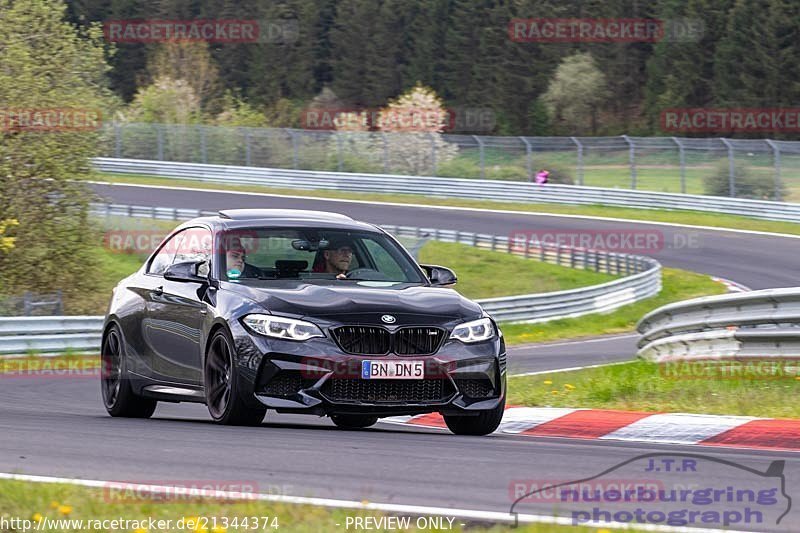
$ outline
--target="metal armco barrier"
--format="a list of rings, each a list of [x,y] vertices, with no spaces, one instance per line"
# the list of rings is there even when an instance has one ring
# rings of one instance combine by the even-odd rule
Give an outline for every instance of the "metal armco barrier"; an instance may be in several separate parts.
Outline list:
[[[666,305],[647,314],[638,322],[637,329],[642,336],[639,344],[638,357],[658,362],[673,360],[744,358],[800,358],[800,288],[782,288],[698,298]]]
[[[317,189],[372,193],[396,193],[443,197],[513,202],[603,205],[648,209],[671,209],[703,211],[745,216],[768,220],[800,222],[800,204],[721,197],[551,184],[540,186],[525,182],[455,178],[329,172],[295,170],[128,159],[97,158],[93,160],[96,170],[109,173],[149,175],[176,179],[240,185],[253,185],[289,189]]]
[[[35,317],[0,317],[0,355],[23,354],[28,352],[47,353],[59,353],[70,350],[81,352],[90,351],[99,351],[104,317],[100,316],[37,316]]]

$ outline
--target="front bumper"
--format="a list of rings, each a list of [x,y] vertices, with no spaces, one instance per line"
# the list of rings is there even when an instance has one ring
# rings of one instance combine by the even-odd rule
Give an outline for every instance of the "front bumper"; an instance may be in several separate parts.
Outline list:
[[[497,407],[506,394],[505,346],[500,338],[468,346],[456,340],[446,342],[433,356],[360,356],[343,353],[330,339],[314,339],[304,342],[285,341],[254,336],[243,329],[235,334],[240,381],[239,389],[245,397],[278,412],[325,415],[338,414],[361,414],[379,416],[411,415],[435,412],[451,415],[470,415]],[[360,369],[362,360],[412,360],[425,362],[425,379],[401,380],[360,379]]]

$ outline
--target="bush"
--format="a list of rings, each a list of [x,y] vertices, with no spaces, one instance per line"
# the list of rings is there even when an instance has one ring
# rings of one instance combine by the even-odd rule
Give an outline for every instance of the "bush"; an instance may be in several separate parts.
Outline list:
[[[735,197],[769,200],[776,198],[776,188],[774,179],[767,175],[754,175],[750,167],[742,164],[737,164],[734,170],[735,184]],[[713,173],[704,178],[704,191],[707,195],[731,197],[729,183],[729,165],[726,159],[717,164]],[[780,197],[785,197],[786,193],[785,185],[781,184]]]

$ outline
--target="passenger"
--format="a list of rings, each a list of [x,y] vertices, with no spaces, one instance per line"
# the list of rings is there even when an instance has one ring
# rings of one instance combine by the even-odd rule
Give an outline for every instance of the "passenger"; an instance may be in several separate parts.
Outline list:
[[[229,279],[250,278],[256,278],[260,277],[260,270],[254,266],[246,263],[246,250],[242,243],[240,237],[228,237],[230,239],[225,251],[225,259],[226,257],[225,270]]]

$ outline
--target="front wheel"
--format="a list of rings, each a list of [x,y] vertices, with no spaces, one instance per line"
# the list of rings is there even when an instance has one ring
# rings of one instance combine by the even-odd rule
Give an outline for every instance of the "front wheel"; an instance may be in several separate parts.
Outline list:
[[[103,340],[101,352],[101,389],[103,401],[107,411],[112,417],[149,418],[154,413],[158,401],[141,397],[134,393],[127,375],[121,332],[116,325],[112,325],[106,334]]]
[[[457,435],[472,435],[481,436],[489,434],[493,432],[498,428],[503,416],[505,408],[505,396],[498,405],[493,409],[480,412],[478,415],[465,416],[447,415],[443,416],[445,422],[450,431]]]
[[[337,427],[347,429],[357,429],[370,427],[378,422],[378,417],[362,415],[331,415],[331,419]]]
[[[219,330],[213,337],[209,345],[204,371],[204,387],[207,407],[212,418],[216,423],[227,425],[237,425],[256,426],[261,424],[266,413],[266,408],[252,408],[247,406],[242,399],[238,388],[237,371],[234,360],[233,343],[225,330]]]

